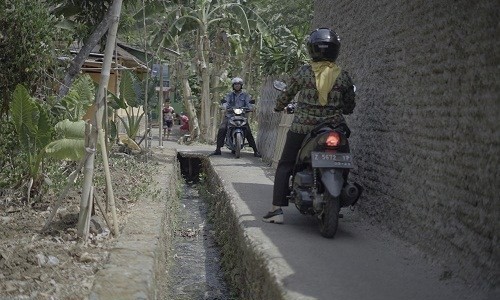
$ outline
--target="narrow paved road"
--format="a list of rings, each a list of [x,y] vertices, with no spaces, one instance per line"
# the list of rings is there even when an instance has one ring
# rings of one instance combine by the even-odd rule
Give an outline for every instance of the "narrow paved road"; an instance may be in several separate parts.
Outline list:
[[[281,225],[264,223],[260,219],[270,207],[271,203],[274,171],[250,153],[243,153],[242,158],[236,159],[226,149],[222,156],[211,156],[210,160],[218,174],[223,180],[226,190],[234,196],[236,209],[239,214],[246,233],[266,256],[271,267],[283,284],[289,299],[351,299],[355,300],[370,299],[424,299],[428,300],[487,299],[495,299],[495,295],[471,289],[462,280],[450,275],[448,269],[427,259],[424,254],[381,228],[379,224],[371,224],[356,211],[343,208],[344,218],[340,220],[338,232],[334,239],[326,239],[320,236],[316,222],[313,217],[301,215],[293,206],[285,207],[285,224]],[[174,147],[180,151],[199,152],[205,155],[212,151],[214,147],[202,146],[183,146],[172,143],[166,143],[165,147]]]

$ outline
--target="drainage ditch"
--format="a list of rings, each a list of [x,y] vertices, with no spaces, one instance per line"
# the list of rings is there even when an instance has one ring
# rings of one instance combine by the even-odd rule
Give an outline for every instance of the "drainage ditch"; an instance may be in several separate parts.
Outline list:
[[[221,266],[221,253],[216,241],[213,226],[208,220],[208,205],[203,199],[199,191],[202,186],[200,182],[202,167],[201,159],[194,157],[185,157],[179,154],[177,158],[179,162],[181,172],[184,182],[180,186],[180,194],[174,231],[169,252],[167,292],[169,299],[188,300],[194,299],[215,300],[224,300],[235,299],[231,294],[230,290],[224,279],[224,273]]]
[[[170,298],[178,299],[284,299],[283,292],[269,271],[265,260],[249,240],[240,224],[239,216],[234,209],[234,197],[226,192],[224,184],[208,159],[188,153],[182,153],[177,156],[182,174],[188,185],[194,183],[198,187],[192,191],[198,202],[188,199],[182,201],[182,210],[189,210],[195,213],[201,210],[202,221],[195,221],[192,216],[187,220],[186,227],[191,227],[191,232],[202,227],[207,239],[204,244],[205,254],[194,254],[198,255],[205,255],[198,267],[201,269],[199,276],[206,276],[207,272],[211,267],[217,269],[217,273],[212,274],[220,280],[221,285],[216,288],[216,294],[220,291],[224,295],[217,298],[211,298],[210,292],[214,292],[214,289],[205,289],[207,297],[199,293],[203,289],[199,288],[197,295],[192,298]],[[209,260],[217,264],[210,267],[205,265]],[[217,255],[207,250],[217,248]],[[203,287],[203,279],[198,281],[199,287]],[[212,247],[214,240],[218,247]],[[224,275],[225,283],[219,277]],[[187,270],[178,272],[192,272]],[[192,276],[196,276],[194,270]],[[187,190],[186,195],[191,192]],[[176,255],[171,253],[170,257]],[[184,289],[188,289],[186,284]]]

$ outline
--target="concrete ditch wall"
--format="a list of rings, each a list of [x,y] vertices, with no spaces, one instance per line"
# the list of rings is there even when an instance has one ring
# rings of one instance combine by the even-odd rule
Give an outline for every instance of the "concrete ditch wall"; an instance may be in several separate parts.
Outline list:
[[[445,260],[452,268],[472,280],[494,286],[499,284],[500,256],[499,240],[500,228],[500,164],[500,101],[500,50],[500,10],[497,0],[477,1],[453,0],[433,1],[411,1],[315,0],[313,27],[331,27],[341,36],[342,47],[338,62],[351,74],[358,88],[356,112],[348,120],[353,132],[351,143],[358,167],[354,172],[355,177],[366,189],[360,203],[361,210],[405,238]]]
[[[167,293],[166,278],[166,273],[168,252],[173,233],[172,205],[178,198],[178,189],[180,181],[180,175],[178,165],[176,161],[176,151],[172,149],[166,149],[154,154],[155,158],[162,164],[148,192],[143,194],[144,198],[134,207],[127,222],[110,253],[109,260],[105,267],[97,273],[91,293],[87,299],[94,300],[137,299],[164,299]]]
[[[245,236],[235,207],[230,194],[224,188],[219,176],[213,168],[208,160],[203,160],[204,180],[203,189],[200,193],[208,200],[209,206],[209,220],[213,222],[216,233],[217,240],[222,252],[221,262],[225,272],[227,282],[238,295],[239,299],[252,300],[271,299],[276,300],[285,299],[282,288],[280,287],[270,271],[266,262],[260,255],[261,252],[255,249],[249,238]]]
[[[231,195],[225,188],[220,178],[211,165],[209,159],[198,154],[182,153],[184,161],[180,160],[175,149],[164,149],[155,154],[161,166],[150,191],[144,195],[155,195],[155,197],[146,197],[135,206],[115,246],[110,252],[109,260],[105,267],[97,273],[89,300],[134,299],[170,299],[168,293],[168,265],[169,251],[173,236],[175,206],[179,197],[178,191],[182,180],[181,173],[185,176],[191,171],[191,179],[197,178],[202,171],[205,181],[199,193],[209,204],[209,218],[216,232],[217,242],[221,250],[221,261],[227,282],[240,299],[271,299],[276,300],[285,299],[283,290],[273,276],[265,259],[261,257],[261,253],[245,234],[239,220],[238,213]],[[190,159],[203,161],[201,165],[197,163],[187,163]]]

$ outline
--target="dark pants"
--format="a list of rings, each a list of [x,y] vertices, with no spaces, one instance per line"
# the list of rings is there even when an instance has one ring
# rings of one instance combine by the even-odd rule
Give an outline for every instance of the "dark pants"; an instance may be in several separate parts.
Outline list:
[[[288,206],[288,199],[285,197],[288,196],[290,192],[289,187],[289,177],[292,175],[297,155],[299,151],[303,141],[307,134],[301,134],[288,131],[285,143],[281,157],[278,163],[275,175],[273,193],[273,205],[278,206]]]
[[[217,150],[220,150],[224,145],[225,137],[226,137],[229,118],[225,117],[222,121],[219,128],[217,136]],[[255,141],[248,123],[245,126],[245,137],[247,140],[249,144],[249,146],[253,148],[254,152],[257,152],[257,147]]]
[[[285,143],[281,157],[278,163],[275,175],[273,191],[273,200],[272,204],[276,206],[288,206],[288,200],[286,197],[290,194],[289,183],[289,179],[293,172],[297,155],[301,147],[303,141],[307,134],[301,134],[288,131]],[[349,169],[344,169],[343,176],[346,182],[349,173]],[[349,150],[349,143],[340,150],[348,152]]]

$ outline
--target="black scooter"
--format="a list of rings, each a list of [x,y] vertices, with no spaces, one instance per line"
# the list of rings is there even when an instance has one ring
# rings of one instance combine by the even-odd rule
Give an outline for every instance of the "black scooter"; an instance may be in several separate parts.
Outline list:
[[[247,145],[245,137],[247,128],[246,125],[248,121],[245,113],[252,111],[250,108],[231,108],[226,111],[230,116],[228,122],[228,128],[225,139],[225,144],[228,149],[234,154],[236,158],[240,158],[241,154],[241,150]]]
[[[345,123],[336,124],[327,121],[320,124],[305,137],[296,159],[294,170],[289,180],[290,195],[288,197],[289,201],[294,204],[302,214],[314,215],[318,218],[321,235],[328,238],[333,238],[337,231],[341,208],[355,205],[362,192],[362,187],[356,183],[351,183],[347,181],[348,170],[353,168],[353,158],[350,152],[348,142],[350,131]],[[280,91],[285,91],[287,86],[283,82],[275,81],[273,86]],[[293,113],[293,109],[287,109],[288,113]]]

